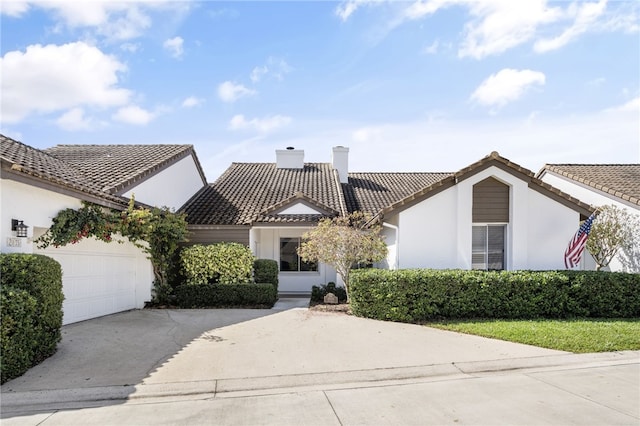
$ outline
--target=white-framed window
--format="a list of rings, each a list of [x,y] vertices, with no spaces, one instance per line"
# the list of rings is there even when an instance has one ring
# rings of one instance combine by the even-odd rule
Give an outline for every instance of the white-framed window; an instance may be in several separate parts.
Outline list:
[[[280,246],[279,250],[280,256],[280,272],[314,272],[319,270],[316,262],[305,262],[297,255],[297,250],[300,245],[300,237],[294,237],[292,238],[280,238]]]
[[[507,224],[474,224],[472,228],[472,269],[489,270],[504,270],[506,263],[505,252],[507,228]]]

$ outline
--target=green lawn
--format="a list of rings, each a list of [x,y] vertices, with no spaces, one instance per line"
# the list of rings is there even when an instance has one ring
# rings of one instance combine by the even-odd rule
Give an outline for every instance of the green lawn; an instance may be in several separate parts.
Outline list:
[[[487,337],[576,353],[584,353],[629,350],[640,350],[640,318],[632,319],[591,319],[569,320],[490,320],[446,321],[427,323],[426,326]]]

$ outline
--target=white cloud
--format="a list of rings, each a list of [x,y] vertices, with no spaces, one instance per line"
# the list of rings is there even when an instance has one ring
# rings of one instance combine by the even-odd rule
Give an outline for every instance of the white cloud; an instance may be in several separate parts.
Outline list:
[[[184,40],[181,37],[177,36],[167,40],[163,43],[163,47],[175,58],[181,58],[184,52],[183,47]]]
[[[335,13],[343,22],[348,20],[351,15],[362,5],[374,2],[371,0],[347,0],[349,1],[344,1],[337,6],[335,10]]]
[[[572,26],[563,31],[559,36],[548,39],[539,39],[534,45],[534,50],[539,53],[542,53],[558,49],[562,47],[575,39],[580,35],[588,30],[604,12],[607,0],[601,0],[597,3],[585,3],[578,5],[572,4],[569,9],[569,13],[575,16],[575,20]]]
[[[383,129],[379,127],[374,127],[366,127],[360,128],[352,132],[352,139],[356,142],[366,142],[381,141],[383,133]]]
[[[395,28],[411,20],[425,19],[448,7],[457,6],[466,10],[470,18],[464,25],[462,41],[458,49],[458,56],[480,59],[493,55],[497,55],[522,44],[534,41],[534,50],[540,53],[560,48],[588,31],[615,31],[636,32],[640,31],[637,9],[622,1],[620,6],[607,11],[607,0],[584,2],[554,2],[551,6],[547,0],[529,0],[523,1],[503,0],[417,0],[405,6],[399,14],[391,14],[386,29],[377,32],[383,37]],[[335,12],[344,22],[364,4],[403,4],[399,2],[363,0],[351,0],[340,3]],[[548,37],[550,33],[560,33],[554,37]],[[542,33],[547,34],[544,39]]]
[[[469,12],[474,18],[465,25],[464,40],[458,51],[459,57],[472,57],[476,59],[481,59],[487,56],[501,53],[530,40],[535,36],[538,26],[554,22],[561,18],[561,10],[556,7],[548,7],[545,0],[509,1],[511,0],[502,1],[468,2]]]
[[[115,121],[119,121],[124,123],[138,125],[145,125],[152,121],[155,117],[155,114],[144,109],[138,106],[130,105],[119,109],[112,117]]]
[[[202,99],[198,98],[194,96],[191,96],[187,98],[182,102],[182,107],[187,108],[195,107],[196,106],[200,105],[205,101]]]
[[[241,84],[237,84],[231,81],[225,81],[218,86],[218,96],[222,101],[231,103],[237,100],[242,97],[255,95],[257,92],[244,86]]]
[[[471,96],[471,100],[486,106],[494,106],[501,107],[508,103],[516,100],[522,96],[528,89],[534,85],[545,85],[545,75],[541,72],[528,70],[503,69],[487,78],[474,92]]]
[[[171,19],[179,19],[187,14],[192,6],[190,2],[163,0],[114,1],[106,0],[74,1],[63,0],[59,1],[44,0],[16,1],[12,0],[8,1],[2,0],[2,13],[20,18],[29,8],[41,8],[51,12],[59,27],[66,27],[72,29],[89,29],[100,35],[112,40],[125,40],[138,37],[151,27],[152,23],[151,12],[165,11],[171,14]]]
[[[56,124],[61,128],[69,131],[90,130],[92,126],[91,125],[91,119],[85,117],[83,108],[76,107],[68,111],[56,120]]]
[[[640,113],[640,96],[632,99],[621,105],[611,108],[605,110],[605,112],[610,112],[627,113],[631,112],[636,114]]]
[[[433,14],[438,11],[438,10],[451,4],[455,4],[457,0],[431,0],[425,1],[417,0],[408,7],[404,12],[404,17],[413,20],[420,19],[426,16]]]
[[[606,81],[607,80],[603,77],[600,77],[596,78],[587,82],[587,85],[593,87],[598,87],[605,83]]]
[[[277,115],[271,116],[267,116],[263,118],[255,118],[248,121],[241,113],[232,117],[229,124],[229,128],[232,130],[253,129],[258,131],[261,133],[268,133],[285,126],[291,123],[292,119],[288,116]]]
[[[266,65],[262,66],[258,66],[253,69],[251,73],[250,78],[253,83],[255,83],[259,82],[264,75],[268,73],[269,69]]]
[[[140,43],[135,43],[127,42],[120,45],[121,50],[131,53],[134,53],[138,51],[140,47]]]
[[[264,65],[254,67],[250,75],[250,79],[254,84],[259,82],[265,77],[269,76],[278,80],[282,81],[285,75],[294,70],[284,59],[272,56],[267,59],[267,63]]]
[[[15,0],[7,1],[3,0],[0,5],[0,14],[2,14],[13,17],[20,17],[29,10],[29,6],[28,1]]]
[[[428,54],[436,54],[438,51],[439,46],[439,42],[440,41],[436,40],[434,42],[427,46],[423,49],[423,53]]]
[[[97,48],[82,42],[76,42],[63,45],[32,45],[27,47],[26,51],[9,51],[0,60],[2,101],[2,122],[16,122],[33,113],[48,113],[86,105],[101,107],[119,106],[128,103],[132,91],[118,87],[118,74],[127,71],[126,66],[114,57],[105,54]]]

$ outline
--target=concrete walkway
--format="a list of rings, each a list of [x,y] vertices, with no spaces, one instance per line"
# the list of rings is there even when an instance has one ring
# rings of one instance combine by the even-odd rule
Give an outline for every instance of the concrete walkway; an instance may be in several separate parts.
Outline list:
[[[362,319],[341,314],[315,312],[301,307],[308,301],[300,299],[282,299],[272,310],[147,310],[127,312],[63,327],[63,338],[58,353],[22,376],[2,385],[1,425],[110,424],[310,424],[314,425],[335,424],[640,424],[640,351],[578,355],[411,325]]]

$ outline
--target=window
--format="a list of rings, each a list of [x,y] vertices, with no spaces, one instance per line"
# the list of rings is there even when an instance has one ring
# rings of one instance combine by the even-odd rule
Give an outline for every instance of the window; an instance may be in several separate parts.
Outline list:
[[[313,262],[305,262],[301,260],[297,253],[297,250],[300,244],[300,238],[280,238],[280,271],[287,272],[300,272],[317,271],[317,263]]]
[[[472,231],[472,269],[493,270],[501,270],[505,269],[505,247],[506,225],[474,225]]]

